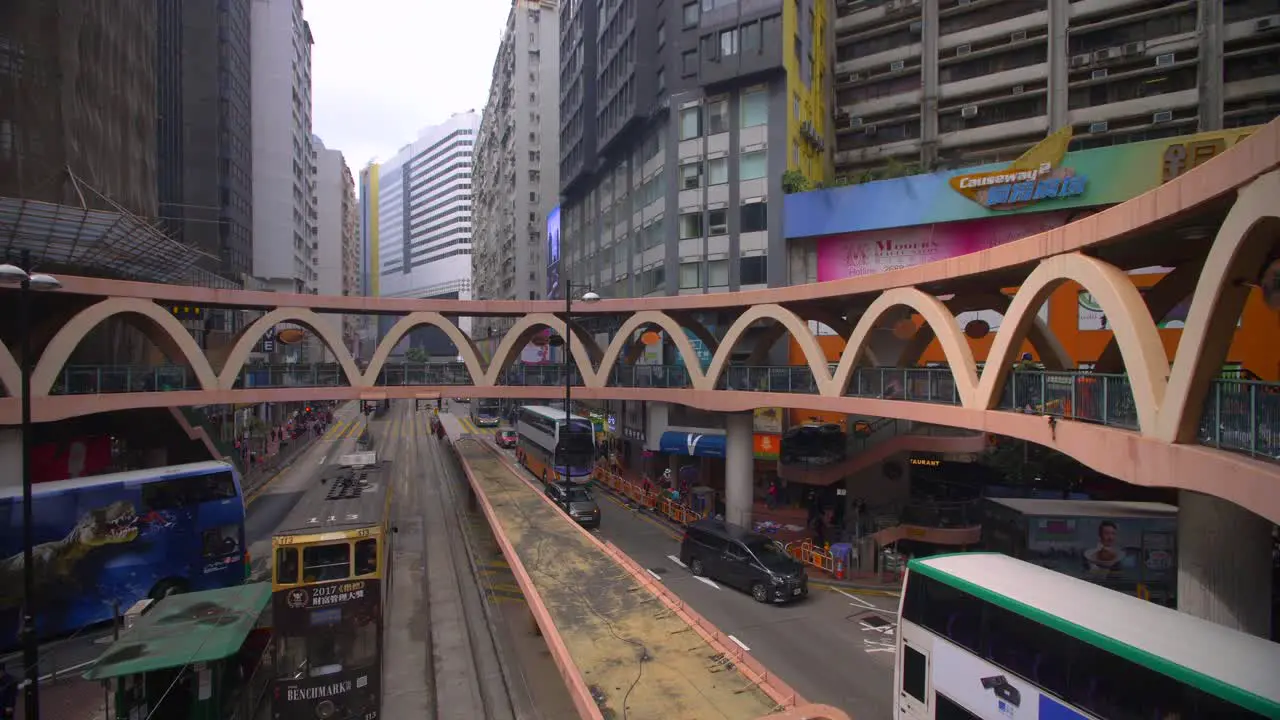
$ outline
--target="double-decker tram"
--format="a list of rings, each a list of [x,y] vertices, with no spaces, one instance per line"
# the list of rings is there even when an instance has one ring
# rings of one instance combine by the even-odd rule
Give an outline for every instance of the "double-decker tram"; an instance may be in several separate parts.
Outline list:
[[[272,708],[275,720],[377,720],[381,712],[384,586],[389,578],[390,510],[390,463],[378,461],[374,452],[359,452],[341,456],[335,466],[326,469],[318,485],[309,489],[273,538],[273,620],[277,639],[275,652],[276,674]]]
[[[547,406],[524,406],[518,409],[516,428],[518,437],[516,451],[517,460],[544,483],[558,479],[585,483],[589,480],[595,459],[594,431],[590,419],[571,414],[567,419],[565,410]]]

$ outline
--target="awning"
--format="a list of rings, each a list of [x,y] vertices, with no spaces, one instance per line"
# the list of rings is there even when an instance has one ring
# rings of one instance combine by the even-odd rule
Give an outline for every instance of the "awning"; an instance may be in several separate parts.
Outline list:
[[[668,431],[661,436],[659,451],[663,453],[689,456],[725,458],[726,439],[724,434],[709,434]]]

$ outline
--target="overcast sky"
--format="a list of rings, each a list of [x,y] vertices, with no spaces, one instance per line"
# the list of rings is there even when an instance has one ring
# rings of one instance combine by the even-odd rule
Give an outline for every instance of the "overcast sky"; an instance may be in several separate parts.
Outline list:
[[[354,175],[371,159],[388,160],[400,147],[416,138],[419,128],[442,122],[455,112],[484,109],[494,58],[512,1],[508,0],[303,0],[305,17],[310,23],[315,40],[313,51],[313,132],[321,137],[326,147],[341,150]]]

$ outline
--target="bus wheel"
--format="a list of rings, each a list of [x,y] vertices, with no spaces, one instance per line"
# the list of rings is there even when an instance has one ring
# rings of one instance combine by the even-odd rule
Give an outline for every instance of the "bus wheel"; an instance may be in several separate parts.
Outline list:
[[[150,592],[149,597],[154,600],[159,600],[168,597],[186,592],[186,584],[180,580],[169,579],[157,583]]]

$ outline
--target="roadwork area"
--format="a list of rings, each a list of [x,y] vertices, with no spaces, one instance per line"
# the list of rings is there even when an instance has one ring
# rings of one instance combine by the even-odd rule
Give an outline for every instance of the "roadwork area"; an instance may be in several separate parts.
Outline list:
[[[764,717],[778,709],[772,699],[648,590],[592,540],[569,524],[570,520],[519,477],[483,439],[462,435],[457,423],[449,423],[458,453],[487,500],[558,632],[604,718],[671,720],[726,718],[736,720]]]

